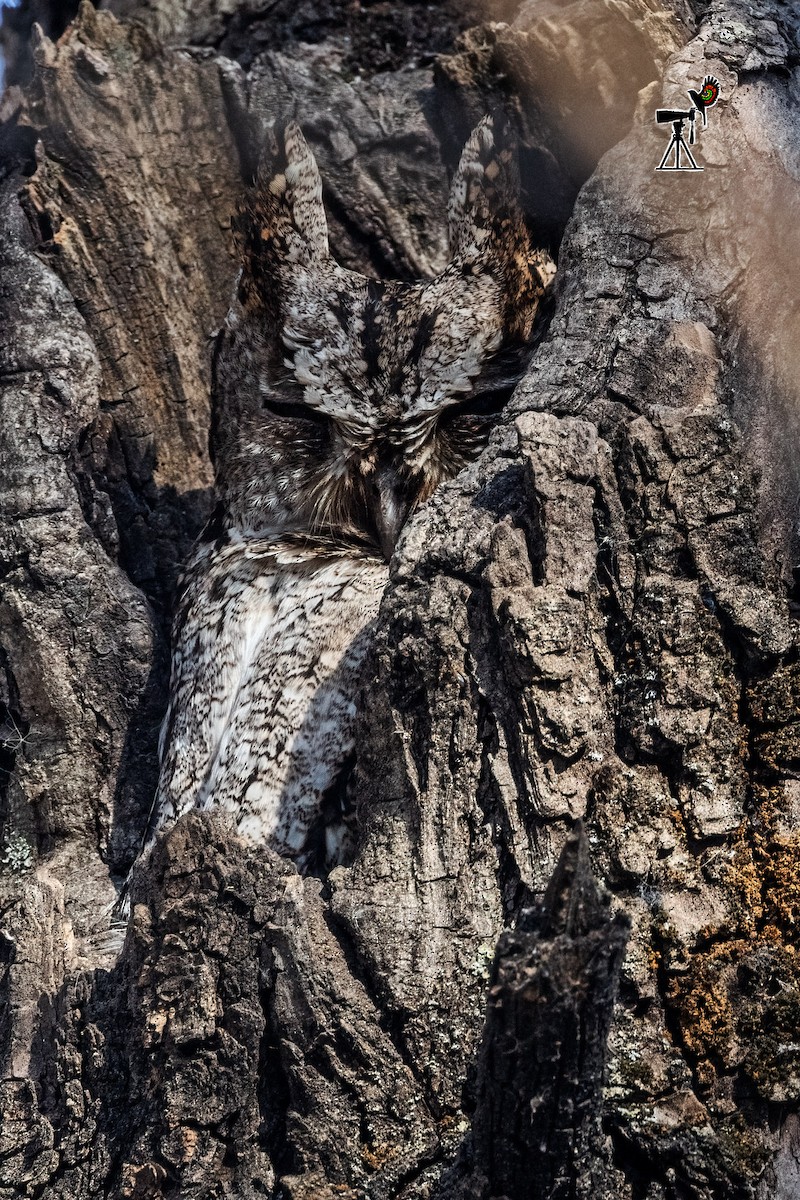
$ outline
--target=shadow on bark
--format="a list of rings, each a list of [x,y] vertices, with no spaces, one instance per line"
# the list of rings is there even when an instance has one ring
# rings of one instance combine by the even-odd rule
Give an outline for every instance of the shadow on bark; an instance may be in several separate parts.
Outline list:
[[[516,930],[501,935],[489,984],[487,1017],[479,1059],[476,1102],[471,1130],[457,1166],[445,1176],[438,1195],[444,1198],[513,1197],[517,1200],[558,1200],[605,1195],[604,1149],[601,1128],[604,1066],[618,979],[631,922],[622,914],[612,915],[591,874],[587,839],[581,825],[568,838],[539,909],[524,910]]]

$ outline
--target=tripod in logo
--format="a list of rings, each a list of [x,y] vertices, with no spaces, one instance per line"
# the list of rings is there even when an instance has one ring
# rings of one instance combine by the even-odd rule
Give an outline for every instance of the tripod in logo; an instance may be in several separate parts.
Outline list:
[[[672,136],[662,159],[656,170],[702,170],[695,160],[690,148],[695,142],[695,120],[698,113],[702,115],[703,128],[707,127],[707,110],[715,104],[719,97],[720,87],[718,82],[713,76],[706,76],[700,90],[689,89],[688,93],[693,105],[689,110],[657,109],[655,119],[658,124],[672,123]],[[684,135],[684,125],[688,121],[690,126],[688,144]],[[681,160],[681,153],[689,162],[685,166]],[[669,161],[674,155],[674,162]]]

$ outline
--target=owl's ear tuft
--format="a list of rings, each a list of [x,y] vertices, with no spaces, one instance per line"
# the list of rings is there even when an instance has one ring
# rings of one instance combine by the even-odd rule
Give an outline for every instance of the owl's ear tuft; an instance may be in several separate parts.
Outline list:
[[[250,295],[250,284],[269,283],[273,289],[282,271],[292,263],[321,261],[329,255],[327,223],[322,198],[322,180],[314,157],[296,121],[273,127],[270,147],[259,169],[254,187],[234,220],[234,228],[243,261],[242,289]]]
[[[534,249],[521,208],[517,140],[511,122],[502,114],[483,118],[468,137],[452,182],[448,214],[452,268],[469,273],[487,273],[498,280],[504,297],[504,333],[508,339],[525,341],[529,339],[543,295],[552,278],[555,269],[547,251]]]
[[[315,158],[298,124],[292,120],[282,125],[276,125],[273,131],[276,145],[270,176],[259,173],[259,187],[268,191],[291,224],[312,259],[327,257],[329,252],[327,222],[322,197],[322,181]]]
[[[475,127],[467,140],[453,178],[448,205],[448,222],[451,257],[468,259],[477,256],[488,240],[500,236],[510,223],[518,226],[522,219],[519,204],[519,186],[516,139],[507,120],[486,115]]]

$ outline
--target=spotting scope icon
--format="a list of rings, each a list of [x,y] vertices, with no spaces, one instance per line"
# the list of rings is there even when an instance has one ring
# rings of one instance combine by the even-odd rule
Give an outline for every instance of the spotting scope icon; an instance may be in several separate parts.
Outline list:
[[[689,147],[695,144],[695,121],[699,112],[702,117],[703,128],[707,126],[707,110],[715,104],[719,96],[719,83],[713,76],[706,76],[700,90],[689,89],[688,94],[693,104],[689,110],[663,109],[656,110],[655,119],[658,124],[672,124],[672,135],[666,151],[657,170],[702,170],[695,160]],[[688,144],[684,134],[684,125],[689,122],[689,133]],[[684,166],[681,161],[682,151],[689,164]],[[674,154],[674,163],[669,161]]]

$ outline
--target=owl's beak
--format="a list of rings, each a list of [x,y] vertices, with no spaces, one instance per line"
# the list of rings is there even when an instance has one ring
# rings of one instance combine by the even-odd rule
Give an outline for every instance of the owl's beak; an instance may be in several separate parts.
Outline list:
[[[380,466],[373,477],[374,497],[375,502],[373,510],[375,530],[383,553],[388,562],[391,558],[398,538],[413,505],[413,501],[405,493],[404,482],[395,470],[387,466]]]

